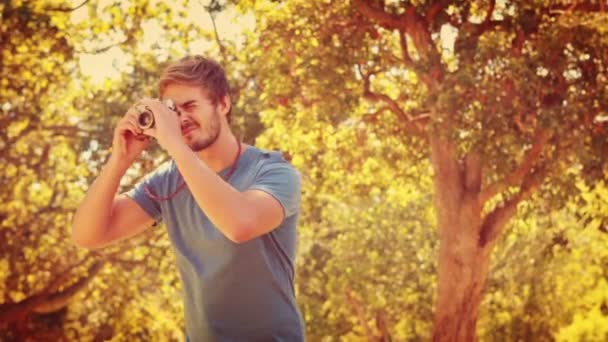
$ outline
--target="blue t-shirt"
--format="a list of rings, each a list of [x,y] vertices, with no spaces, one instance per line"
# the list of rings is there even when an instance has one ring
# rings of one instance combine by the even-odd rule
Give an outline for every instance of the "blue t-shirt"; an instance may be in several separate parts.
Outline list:
[[[227,238],[211,223],[186,186],[169,200],[157,202],[145,194],[146,187],[157,196],[168,196],[183,182],[174,161],[165,163],[126,194],[132,198],[152,217],[158,221],[163,220],[166,226],[175,251],[177,264],[183,284],[184,294],[186,333],[189,341],[304,341],[303,322],[295,301],[294,289],[296,233],[301,193],[301,179],[299,173],[277,152],[269,152],[250,146],[243,152],[229,182],[237,190],[259,189],[270,194],[279,201],[285,212],[284,221],[273,231],[241,244],[236,244]],[[229,170],[225,169],[218,174],[225,176]]]

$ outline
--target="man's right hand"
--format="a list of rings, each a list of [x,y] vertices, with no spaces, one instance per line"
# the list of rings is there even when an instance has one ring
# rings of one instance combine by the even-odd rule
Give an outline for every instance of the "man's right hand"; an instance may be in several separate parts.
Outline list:
[[[119,121],[114,131],[112,147],[112,156],[117,162],[130,166],[141,153],[144,150],[149,146],[150,138],[144,135],[142,130],[137,124],[138,113],[134,105],[129,109],[125,115]]]

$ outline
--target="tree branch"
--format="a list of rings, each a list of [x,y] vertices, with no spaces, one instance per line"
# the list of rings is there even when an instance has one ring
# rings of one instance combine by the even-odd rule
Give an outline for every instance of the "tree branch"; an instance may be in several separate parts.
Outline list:
[[[455,46],[456,53],[466,60],[471,60],[474,56],[477,50],[477,45],[480,37],[485,33],[496,28],[504,28],[506,29],[511,27],[511,22],[506,19],[500,20],[492,20],[492,16],[495,8],[495,0],[491,0],[483,21],[479,24],[475,24],[467,21],[458,26],[459,32]]]
[[[420,79],[431,89],[435,88],[437,81],[441,80],[443,76],[440,53],[436,49],[435,45],[433,41],[425,18],[418,14],[415,7],[409,4],[405,5],[405,9],[404,13],[399,15],[386,12],[383,8],[375,7],[367,1],[361,0],[354,0],[353,4],[361,14],[386,29],[399,31],[404,62],[415,71]],[[407,50],[408,44],[405,38],[405,34],[409,35],[420,59],[422,64],[429,64],[428,72],[421,71],[422,68],[416,68]]]
[[[524,178],[517,194],[503,204],[497,207],[485,217],[479,235],[479,241],[478,243],[480,247],[485,247],[495,242],[504,230],[509,220],[515,215],[518,203],[530,197],[540,186],[546,173],[545,169],[541,169],[528,174]]]
[[[450,4],[450,0],[441,0],[430,6],[426,13],[426,18],[428,26],[432,25],[437,15],[442,11]]]
[[[74,269],[79,267],[85,263],[89,260],[89,255],[77,263],[72,265],[67,268],[60,274],[42,290],[42,293],[46,293],[46,294],[57,291],[62,284],[66,282],[69,277]]]
[[[486,16],[484,20],[482,25],[485,24],[490,23],[491,19],[493,13],[495,8],[496,2],[495,0],[490,0],[490,2],[488,10],[486,13]]]
[[[353,0],[354,5],[361,14],[370,19],[376,22],[381,26],[385,28],[390,30],[397,29],[401,31],[406,31],[406,21],[404,15],[397,15],[385,12],[383,9],[376,8],[371,5],[368,1],[362,0]],[[411,5],[405,9],[412,7]]]
[[[32,312],[39,313],[48,313],[57,311],[66,306],[72,298],[90,282],[103,267],[103,261],[97,261],[90,266],[86,275],[70,286],[59,292],[56,292],[46,296],[46,298],[33,308]]]
[[[384,342],[388,342],[392,340],[391,335],[388,328],[389,325],[386,310],[382,309],[379,309],[376,314],[376,323],[378,331],[380,332],[380,336],[378,340]]]
[[[203,2],[199,0],[199,2],[203,7],[208,14],[211,20],[213,27],[215,39],[220,51],[222,58],[222,62],[226,65],[228,61],[226,55],[226,50],[220,39],[216,24],[215,17],[213,13],[218,11],[217,6],[219,6],[218,4],[214,4],[214,1],[211,1],[209,5],[206,6],[201,3]]]
[[[67,7],[50,7],[45,9],[45,11],[62,12],[72,12],[77,10],[82,7],[89,2],[89,0],[85,0],[80,4],[75,7],[71,8]]]
[[[347,288],[345,292],[346,297],[347,301],[355,312],[365,333],[367,337],[368,341],[373,341],[376,339],[367,322],[367,318],[365,316],[365,311],[362,304],[355,298],[354,293],[350,288]]]
[[[399,33],[400,39],[400,43],[402,52],[403,60],[406,65],[407,66],[413,69],[415,69],[413,60],[412,59],[409,53],[408,48],[407,36],[404,32],[400,31]]]
[[[535,163],[539,158],[547,141],[550,137],[545,129],[539,129],[536,134],[536,138],[534,143],[530,150],[527,151],[523,161],[518,168],[501,180],[489,185],[484,189],[482,191],[480,195],[480,204],[482,205],[497,194],[504,191],[510,186],[514,186],[521,183],[526,175],[528,175],[532,169]]]
[[[414,117],[405,112],[399,105],[398,103],[387,95],[380,93],[376,93],[371,90],[371,76],[378,72],[363,73],[360,65],[358,65],[359,72],[364,81],[364,89],[363,96],[371,101],[384,103],[394,114],[402,118],[407,125],[411,127],[416,134],[422,136],[424,135],[424,129],[429,117],[429,114],[424,114]]]
[[[560,4],[556,4],[548,7],[549,12],[561,13],[566,12],[587,12],[585,13],[602,12],[605,8],[605,3],[604,5],[605,0],[600,1],[577,1],[572,4],[566,4],[568,3]]]
[[[41,293],[33,295],[21,301],[14,303],[6,303],[0,305],[0,328],[6,327],[15,322],[23,321],[31,312],[40,313],[47,313],[56,311],[66,306],[71,298],[86,286],[94,277],[103,265],[103,261],[98,261],[90,265],[87,276],[80,279],[75,283],[61,291],[52,293],[45,293],[43,290]],[[59,286],[53,282],[47,288]]]
[[[98,48],[91,50],[81,50],[75,49],[77,53],[92,54],[97,54],[105,52],[111,49],[111,48],[123,45],[129,43],[131,39],[129,36],[128,38],[120,42],[110,44],[103,47]]]
[[[378,119],[378,118],[383,112],[388,111],[392,112],[391,108],[389,106],[385,105],[379,108],[379,109],[372,113],[367,114],[363,116],[362,121],[366,123],[375,123]]]

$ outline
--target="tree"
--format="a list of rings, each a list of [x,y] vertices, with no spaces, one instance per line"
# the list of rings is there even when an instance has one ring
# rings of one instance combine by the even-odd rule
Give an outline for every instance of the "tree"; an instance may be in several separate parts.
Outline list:
[[[348,2],[295,1],[281,2],[240,2],[241,8],[254,10],[259,38],[249,49],[260,58],[252,65],[263,102],[262,120],[270,128],[258,141],[271,146],[278,146],[293,153],[293,163],[307,171],[304,221],[318,231],[332,231],[313,222],[329,223],[325,194],[346,194],[339,199],[348,202],[347,196],[367,196],[372,203],[382,203],[391,187],[380,176],[400,178],[406,173],[401,164],[378,166],[378,156],[392,163],[400,159],[413,163],[428,155],[433,176],[434,204],[439,241],[433,339],[439,341],[473,341],[483,293],[488,277],[492,252],[522,203],[532,198],[557,210],[578,192],[574,183],[579,174],[589,184],[606,177],[607,133],[601,119],[608,108],[606,65],[608,58],[605,4],[599,1],[423,1],[401,2],[355,0]],[[388,167],[389,171],[370,180],[369,176]],[[368,142],[373,141],[379,149],[370,154]]]
[[[100,339],[115,336],[179,340],[183,323],[181,303],[177,301],[179,288],[167,238],[161,229],[151,231],[137,240],[98,252],[86,252],[73,246],[70,237],[71,214],[108,155],[112,130],[116,121],[137,96],[152,95],[163,60],[158,57],[159,52],[183,51],[184,39],[182,32],[200,32],[199,26],[175,19],[185,16],[178,5],[140,1],[123,4],[116,2],[103,5],[86,1],[73,8],[68,1],[2,1],[0,5],[0,43],[2,47],[0,62],[0,124],[3,134],[0,138],[0,174],[2,207],[0,211],[0,340],[40,340],[81,339],[86,335]],[[101,86],[94,86],[79,72],[78,59],[82,53],[98,53],[111,48],[121,49],[132,60],[130,73],[114,82],[108,80]],[[153,18],[165,29],[157,42],[164,45],[141,52],[138,43],[145,25]],[[124,185],[132,184],[146,171],[152,169],[162,155],[153,150],[134,167]],[[75,20],[70,16],[76,11],[89,12],[89,20]],[[155,300],[132,300],[139,297]]]

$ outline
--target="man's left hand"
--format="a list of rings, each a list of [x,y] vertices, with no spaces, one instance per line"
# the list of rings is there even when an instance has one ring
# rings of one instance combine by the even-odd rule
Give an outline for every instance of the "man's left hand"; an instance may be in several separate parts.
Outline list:
[[[178,112],[173,110],[169,109],[167,105],[158,99],[145,98],[138,102],[148,107],[153,113],[155,122],[154,127],[144,130],[144,134],[155,138],[161,147],[170,153],[171,149],[179,145],[183,145],[184,143],[182,137],[180,120]]]

